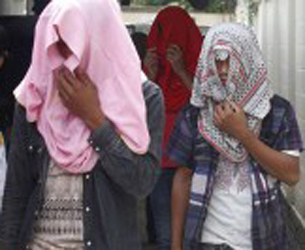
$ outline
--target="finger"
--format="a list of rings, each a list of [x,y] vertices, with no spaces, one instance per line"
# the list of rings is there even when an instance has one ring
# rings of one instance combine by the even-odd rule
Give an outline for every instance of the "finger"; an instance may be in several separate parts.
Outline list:
[[[166,51],[167,53],[171,53],[174,54],[175,53],[175,49],[173,47],[169,46]]]
[[[79,67],[75,70],[75,75],[77,83],[78,84],[82,86],[84,86],[88,85],[88,77],[85,71],[83,70]]]
[[[62,103],[64,107],[66,107],[69,111],[71,109],[72,105],[69,101],[70,100],[66,100],[62,98],[61,99]]]
[[[175,56],[174,53],[170,52],[172,51],[167,51],[166,54],[166,60],[172,60],[170,61],[174,60]]]
[[[183,55],[183,53],[181,49],[178,45],[172,45],[171,47],[171,51],[178,57],[182,57]]]
[[[63,68],[60,72],[60,73],[66,81],[67,85],[68,83],[72,89],[73,89],[75,85],[74,81],[75,83],[75,76],[73,75],[71,71],[66,68]]]
[[[144,60],[146,64],[154,63],[157,62],[157,55],[155,54],[147,54],[147,55]]]
[[[69,98],[65,93],[65,92],[59,90],[58,92],[60,100],[61,100],[65,107],[66,105],[67,107],[68,98]]]
[[[67,104],[69,101],[69,96],[65,90],[62,86],[63,85],[58,84],[58,94],[60,99],[64,106],[67,106]]]
[[[214,123],[216,127],[221,127],[222,121],[222,120],[219,115],[215,112],[214,115]]]
[[[149,62],[150,62],[154,63],[158,61],[158,59],[157,55],[152,55],[148,58]]]
[[[173,56],[169,56],[165,58],[167,59],[166,60],[172,65],[175,63],[175,59],[173,58],[171,57]]]
[[[152,58],[157,58],[157,53],[155,52],[149,51],[146,53],[146,57],[151,59]]]
[[[61,91],[62,95],[67,96],[67,97],[72,95],[74,92],[74,90],[69,83],[63,72],[59,72],[57,78],[57,87],[60,93]]]
[[[167,51],[167,54],[169,54],[176,57],[179,57],[180,53],[180,52],[173,48],[169,48]]]
[[[94,85],[93,83],[86,72],[78,72],[77,74],[77,78],[82,85],[86,86],[90,86]]]
[[[170,44],[169,47],[170,48],[176,52],[177,52],[181,51],[180,47],[178,45],[174,44]]]
[[[215,109],[215,113],[223,120],[225,117],[225,113],[223,109],[223,104],[220,104],[216,106]]]
[[[157,48],[155,47],[150,47],[152,48],[149,48],[148,47],[147,52],[156,52],[157,50]]]
[[[234,111],[233,112],[233,107],[231,107],[231,104],[227,101],[225,101],[224,104],[224,111],[226,115],[231,115]]]
[[[172,58],[179,58],[179,53],[176,53],[178,52],[172,49],[168,49],[166,53],[166,56],[170,56]]]
[[[241,109],[235,102],[231,101],[230,104],[234,112],[240,112],[241,110]]]
[[[166,59],[169,60],[173,60],[174,58],[174,57],[171,53],[167,53],[166,55]]]
[[[156,61],[151,61],[146,63],[146,67],[149,69],[156,67],[158,66],[156,65],[158,65]]]

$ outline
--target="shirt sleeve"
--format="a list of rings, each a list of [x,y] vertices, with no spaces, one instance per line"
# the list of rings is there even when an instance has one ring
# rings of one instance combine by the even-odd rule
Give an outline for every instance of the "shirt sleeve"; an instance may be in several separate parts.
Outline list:
[[[107,173],[111,179],[128,193],[138,198],[143,198],[151,191],[160,173],[161,145],[163,133],[164,121],[164,110],[163,99],[161,90],[157,87],[150,84],[145,87],[144,93],[147,109],[147,120],[150,136],[150,145],[147,153],[141,155],[135,153],[131,150],[127,146],[116,131],[114,125],[107,121],[99,128],[94,131],[89,139],[89,142],[94,149],[99,155],[100,160],[97,166]]]
[[[295,157],[300,157],[300,151],[296,150],[283,150],[282,152],[288,155]]]
[[[172,161],[175,161],[178,165],[190,168],[192,168],[193,164],[194,133],[196,132],[196,128],[194,128],[194,124],[191,123],[190,111],[191,107],[187,107],[187,108],[181,111],[177,119],[174,127],[171,134],[167,150],[169,156]]]
[[[304,151],[303,150],[303,144],[301,134],[293,107],[289,104],[288,104],[283,117],[280,129],[280,133],[279,131],[276,141],[275,146],[276,149],[281,151],[288,150],[296,150],[300,152]]]

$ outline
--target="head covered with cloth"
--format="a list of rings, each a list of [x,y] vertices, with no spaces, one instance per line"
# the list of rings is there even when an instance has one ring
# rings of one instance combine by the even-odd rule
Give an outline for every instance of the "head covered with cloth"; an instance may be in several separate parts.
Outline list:
[[[31,66],[22,82],[15,91],[15,95],[18,102],[25,107],[28,121],[35,122],[46,143],[49,152],[54,161],[62,168],[73,173],[80,173],[90,171],[99,158],[87,141],[90,131],[80,119],[70,113],[61,102],[56,85],[55,76],[58,69],[65,67],[71,71],[80,70],[85,71],[96,85],[101,103],[101,107],[106,116],[114,125],[121,137],[131,150],[142,155],[147,151],[150,140],[146,123],[146,110],[142,91],[141,64],[128,33],[121,19],[120,8],[117,1],[105,0],[52,0],[41,15],[36,26],[35,39]]]
[[[195,106],[199,107],[201,111],[198,121],[198,127],[203,137],[215,148],[231,160],[237,162],[243,161],[248,155],[244,147],[234,138],[225,133],[220,131],[214,123],[214,107],[223,101],[234,102],[243,109],[247,117],[249,129],[257,133],[259,132],[262,119],[266,116],[270,109],[270,100],[272,96],[271,86],[267,77],[267,68],[265,64],[255,35],[251,29],[241,24],[230,23],[214,26],[208,33],[200,56],[194,81],[193,91],[191,99],[191,103]],[[223,82],[217,70],[216,61],[223,61],[227,60],[229,64],[227,76]]]

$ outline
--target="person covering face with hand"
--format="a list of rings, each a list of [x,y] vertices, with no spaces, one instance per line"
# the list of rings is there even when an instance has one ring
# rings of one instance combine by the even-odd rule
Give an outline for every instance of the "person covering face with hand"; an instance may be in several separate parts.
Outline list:
[[[208,31],[198,63],[190,105],[183,110],[173,130],[168,149],[171,159],[181,166],[177,171],[174,178],[172,198],[172,250],[190,249],[201,250],[259,250],[264,249],[268,250],[289,249],[284,211],[285,202],[281,189],[282,182],[292,186],[296,184],[300,178],[299,165],[299,156],[303,148],[301,137],[294,111],[289,102],[278,95],[273,95],[267,76],[267,68],[265,64],[254,33],[250,28],[240,24],[228,23],[214,26]]]
[[[163,92],[165,104],[166,118],[163,141],[162,164],[162,171],[161,176],[150,196],[150,204],[156,230],[156,239],[159,250],[170,250],[170,205],[172,181],[173,176],[178,165],[171,161],[166,153],[166,149],[171,132],[175,121],[178,114],[184,106],[188,104],[191,92],[193,78],[195,71],[203,39],[199,29],[189,14],[183,8],[171,6],[161,10],[154,21],[148,36],[147,45],[147,52],[144,61],[144,69],[147,74],[148,78],[157,83]]]
[[[142,74],[140,61],[121,17],[120,8],[116,1],[106,0],[52,0],[40,16],[36,26],[34,46],[31,65],[24,79],[14,92],[17,102],[14,121],[13,135],[3,202],[3,208],[0,218],[0,249],[70,249],[141,250],[141,245],[138,229],[137,200],[148,195],[157,180],[160,162],[162,133],[164,119],[162,94],[159,88]]]

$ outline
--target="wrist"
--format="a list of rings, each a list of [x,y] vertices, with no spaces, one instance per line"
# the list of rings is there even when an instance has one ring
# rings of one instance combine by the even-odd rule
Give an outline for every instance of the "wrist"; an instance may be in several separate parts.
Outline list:
[[[89,118],[84,119],[84,122],[88,127],[91,131],[93,131],[98,128],[102,126],[105,121],[105,118],[102,112],[92,112]]]
[[[182,242],[180,241],[172,241],[171,246],[171,250],[181,250],[182,248]]]
[[[192,80],[193,80],[191,76],[188,72],[184,70],[185,71],[181,71],[178,75],[180,78],[182,82],[185,86],[187,89],[191,90],[192,88]]]
[[[238,138],[237,139],[244,145],[245,145],[250,142],[253,138],[255,138],[253,133],[250,130],[246,129],[246,130],[240,133]]]
[[[182,247],[180,246],[171,246],[171,250],[182,250]]]

